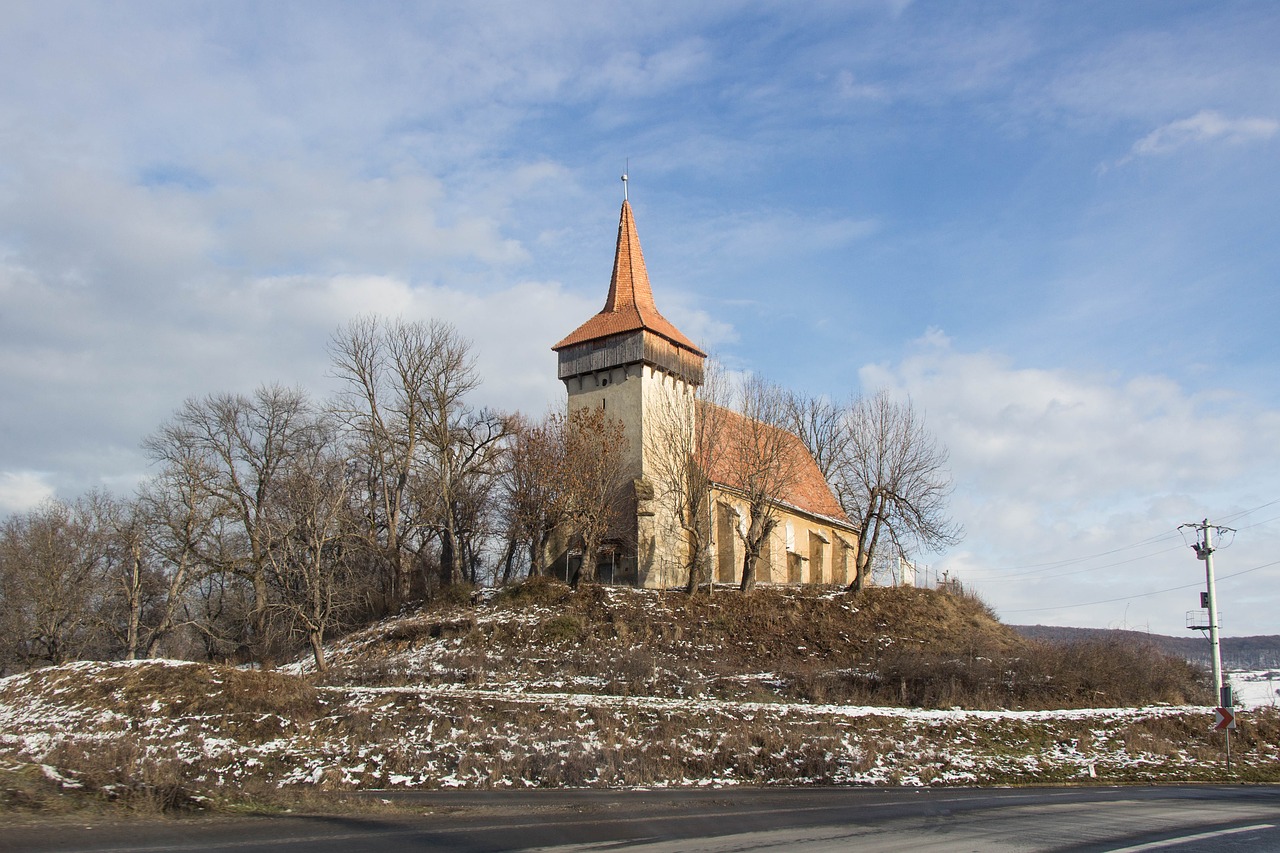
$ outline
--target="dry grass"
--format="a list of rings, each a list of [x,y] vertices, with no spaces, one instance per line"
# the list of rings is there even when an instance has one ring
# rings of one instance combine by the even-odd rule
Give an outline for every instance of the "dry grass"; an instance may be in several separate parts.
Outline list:
[[[891,705],[932,708],[1070,708],[1212,701],[1198,669],[1149,647],[1112,644],[1047,645],[1027,640],[996,620],[990,609],[975,596],[906,588],[875,588],[855,597],[835,589],[762,588],[745,595],[729,589],[699,596],[590,586],[575,593],[559,581],[536,579],[503,589],[487,603],[434,605],[417,615],[362,634],[363,640],[349,655],[336,654],[337,669],[329,683],[391,684],[444,683],[500,685],[510,681],[538,680],[580,692],[763,701]],[[428,655],[434,663],[430,670],[386,663],[396,656]]]
[[[112,801],[134,810],[154,813],[202,807],[268,810],[314,801],[317,795],[377,787],[623,786],[717,782],[729,784],[1018,784],[1056,782],[1097,783],[1245,779],[1280,782],[1280,716],[1273,710],[1250,713],[1234,744],[1236,770],[1230,776],[1221,762],[1221,738],[1208,732],[1204,711],[1174,709],[1053,716],[911,716],[887,710],[850,717],[837,710],[784,704],[666,703],[640,699],[603,704],[547,698],[510,699],[452,691],[425,694],[416,690],[315,690],[303,683],[298,695],[319,694],[314,704],[294,699],[281,705],[289,714],[260,727],[240,725],[263,700],[250,691],[236,693],[246,704],[229,704],[203,717],[183,716],[160,724],[132,718],[53,739],[41,754],[13,758],[51,764],[80,787],[74,795],[91,804]],[[9,809],[42,809],[56,799],[50,786],[28,773],[5,785]],[[114,693],[95,716],[117,714],[129,701]],[[196,698],[187,696],[169,706],[191,708]],[[82,680],[112,681],[110,669],[102,679],[81,671]],[[200,680],[186,678],[162,683],[191,686]]]
[[[0,775],[0,801],[10,810],[40,810],[73,801],[94,809],[109,801],[137,811],[162,812],[201,807],[270,810],[370,787],[614,786],[719,782],[727,784],[1001,784],[1241,779],[1280,781],[1280,717],[1274,709],[1249,713],[1235,739],[1235,774],[1228,776],[1202,708],[1050,716],[916,715],[886,710],[852,715],[835,706],[856,705],[952,708],[1066,708],[1208,701],[1202,673],[1138,646],[1047,646],[1023,640],[996,621],[980,600],[923,590],[870,590],[855,598],[838,591],[775,589],[697,596],[592,587],[575,594],[559,583],[540,580],[502,591],[487,601],[436,602],[421,612],[350,635],[334,652],[335,669],[324,678],[192,664],[71,665],[8,680],[0,691]],[[52,764],[79,788],[63,788],[32,765]]]

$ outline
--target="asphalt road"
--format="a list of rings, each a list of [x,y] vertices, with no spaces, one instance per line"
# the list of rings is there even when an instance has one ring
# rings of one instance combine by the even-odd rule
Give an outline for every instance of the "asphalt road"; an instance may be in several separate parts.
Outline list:
[[[60,823],[0,828],[0,851],[249,851],[466,851],[644,851],[648,853],[729,853],[733,851],[1051,851],[1133,853],[1149,850],[1196,851],[1280,851],[1280,787],[1172,786],[1156,788],[917,789],[803,788],[631,791],[384,792],[370,794],[383,813],[360,816],[293,816],[262,818],[197,818],[89,824]]]

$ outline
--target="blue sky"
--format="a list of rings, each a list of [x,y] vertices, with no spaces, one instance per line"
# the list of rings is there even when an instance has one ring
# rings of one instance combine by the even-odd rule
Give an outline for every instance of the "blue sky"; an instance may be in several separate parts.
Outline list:
[[[0,33],[0,461],[0,513],[100,485],[126,492],[148,471],[138,443],[187,397],[281,381],[328,395],[326,339],[359,312],[450,320],[475,341],[485,379],[480,402],[537,413],[562,398],[549,346],[601,306],[607,286],[624,166],[659,308],[731,367],[834,398],[885,388],[913,399],[951,453],[955,515],[969,533],[959,547],[920,559],[973,585],[1007,620],[1180,632],[1204,574],[1175,527],[1205,517],[1240,530],[1217,557],[1226,634],[1280,633],[1280,390],[1274,377],[1280,259],[1280,7],[1270,2],[1008,2],[658,3],[10,3]]]

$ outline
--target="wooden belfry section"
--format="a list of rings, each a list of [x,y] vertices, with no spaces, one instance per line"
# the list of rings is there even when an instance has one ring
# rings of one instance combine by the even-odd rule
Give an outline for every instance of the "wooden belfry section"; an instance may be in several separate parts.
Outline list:
[[[695,384],[700,384],[706,355],[657,310],[630,205],[624,200],[620,219],[614,265],[607,299],[603,309],[572,332],[553,347],[559,358],[559,378],[563,380],[582,375],[634,363],[648,363],[682,377]]]

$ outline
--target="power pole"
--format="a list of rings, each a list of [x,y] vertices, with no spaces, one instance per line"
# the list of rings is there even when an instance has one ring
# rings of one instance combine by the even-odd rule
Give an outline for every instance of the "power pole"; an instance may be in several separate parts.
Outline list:
[[[1199,523],[1188,523],[1179,527],[1196,529],[1199,535],[1196,543],[1191,546],[1198,558],[1205,562],[1207,590],[1207,602],[1210,641],[1212,652],[1212,675],[1214,688],[1219,693],[1219,704],[1225,706],[1229,703],[1222,689],[1226,686],[1223,679],[1221,659],[1216,589],[1212,558],[1213,551],[1212,538],[1214,529],[1206,519]]]
[[[1205,562],[1207,590],[1206,602],[1208,611],[1209,630],[1212,653],[1212,677],[1214,686],[1218,694],[1219,707],[1231,711],[1232,704],[1231,690],[1223,675],[1222,668],[1215,580],[1212,560],[1214,531],[1220,534],[1235,531],[1230,528],[1210,525],[1207,518],[1200,522],[1180,525],[1180,529],[1187,528],[1195,529],[1198,533],[1197,542],[1191,546],[1199,559]],[[1230,767],[1230,729],[1224,729],[1228,770]]]

